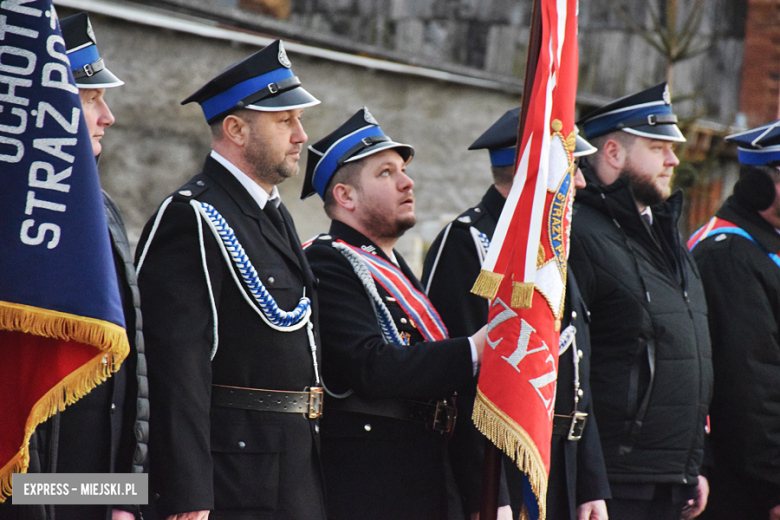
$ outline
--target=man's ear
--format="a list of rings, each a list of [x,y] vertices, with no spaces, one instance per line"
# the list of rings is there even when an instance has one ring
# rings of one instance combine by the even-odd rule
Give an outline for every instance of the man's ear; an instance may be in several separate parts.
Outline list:
[[[351,212],[356,208],[356,189],[350,185],[339,183],[332,187],[333,196],[336,203],[339,207]]]
[[[250,129],[248,121],[234,114],[229,115],[223,120],[222,125],[223,135],[229,140],[239,147],[243,147],[248,143]]]
[[[602,160],[606,162],[610,167],[616,170],[621,171],[625,163],[627,152],[625,148],[617,140],[609,139],[602,145]]]

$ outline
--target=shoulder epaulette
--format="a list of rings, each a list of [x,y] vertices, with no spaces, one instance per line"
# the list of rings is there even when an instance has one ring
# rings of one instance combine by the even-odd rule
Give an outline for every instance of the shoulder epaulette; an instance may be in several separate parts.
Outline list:
[[[208,185],[202,180],[198,180],[196,181],[192,180],[172,194],[173,201],[187,203],[192,199],[196,198],[208,189]]]
[[[316,243],[320,243],[324,245],[330,245],[333,241],[333,237],[328,234],[319,234],[309,239],[302,244],[302,248],[306,249],[310,246]]]
[[[485,210],[478,206],[475,206],[465,211],[454,220],[453,224],[461,228],[467,228],[472,226],[485,215]]]

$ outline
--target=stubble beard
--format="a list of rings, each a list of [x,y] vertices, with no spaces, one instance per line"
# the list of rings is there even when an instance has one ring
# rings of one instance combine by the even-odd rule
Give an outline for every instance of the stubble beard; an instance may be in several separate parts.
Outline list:
[[[364,214],[363,223],[364,227],[369,230],[376,238],[395,240],[399,238],[416,224],[417,220],[416,216],[412,213],[401,217],[397,217],[391,221],[378,210],[374,207],[370,207]]]
[[[275,162],[268,146],[262,142],[258,142],[244,150],[244,158],[247,164],[251,165],[253,176],[257,178],[260,182],[267,184],[277,185],[289,178],[297,175],[299,168],[298,163],[290,164],[286,162],[286,157],[279,162]]]
[[[654,206],[663,202],[668,198],[668,195],[663,193],[660,188],[656,185],[655,181],[657,177],[650,177],[640,174],[633,168],[631,164],[626,164],[619,175],[628,177],[635,200],[640,204],[646,206]]]

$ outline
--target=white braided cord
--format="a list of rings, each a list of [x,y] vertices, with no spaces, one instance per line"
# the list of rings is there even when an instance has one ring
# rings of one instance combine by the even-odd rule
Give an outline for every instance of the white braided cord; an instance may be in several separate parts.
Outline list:
[[[212,311],[213,323],[213,334],[214,338],[210,358],[213,361],[218,349],[219,338],[218,333],[218,315],[208,268],[204,244],[202,221],[198,212],[196,211],[195,216],[197,222],[198,230],[199,243],[201,255],[201,260],[209,295],[209,299]]]
[[[343,244],[333,241],[332,246],[340,252],[350,263],[355,273],[358,277],[363,285],[368,295],[376,317],[386,342],[404,345],[408,344],[403,339],[400,334],[389,311],[383,301],[377,290],[375,282],[362,258],[350,248]]]

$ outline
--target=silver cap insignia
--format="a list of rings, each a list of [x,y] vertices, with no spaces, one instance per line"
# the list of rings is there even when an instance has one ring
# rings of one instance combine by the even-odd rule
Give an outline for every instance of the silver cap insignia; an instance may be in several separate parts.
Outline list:
[[[291,63],[288,57],[281,41],[279,43],[278,60],[281,65],[286,68],[291,68]]]
[[[365,106],[364,108],[364,118],[367,123],[379,126],[379,124],[377,121]]]

